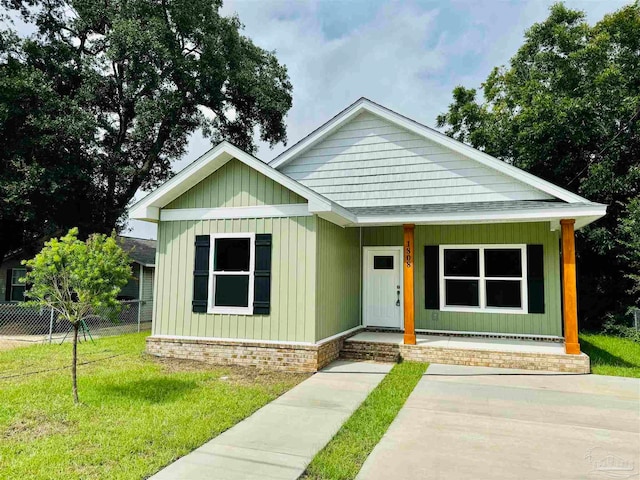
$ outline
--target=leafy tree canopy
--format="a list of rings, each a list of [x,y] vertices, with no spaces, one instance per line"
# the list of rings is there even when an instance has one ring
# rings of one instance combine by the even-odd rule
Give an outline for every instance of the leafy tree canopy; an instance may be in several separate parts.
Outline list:
[[[254,134],[271,145],[286,141],[284,118],[291,105],[291,86],[285,67],[279,64],[274,53],[263,50],[242,34],[239,18],[220,16],[221,0],[0,0],[5,10],[5,21],[11,13],[35,29],[35,33],[22,39],[11,28],[0,31],[0,225],[0,255],[29,241],[78,225],[85,232],[108,232],[119,225],[126,207],[138,190],[153,188],[169,176],[171,161],[184,154],[188,136],[199,128],[215,143],[225,139],[250,152],[255,151]]]
[[[622,241],[620,228],[631,229],[629,203],[640,195],[640,7],[636,2],[606,16],[592,27],[587,23],[583,12],[571,10],[560,4],[552,5],[548,19],[532,26],[525,34],[524,42],[507,67],[495,68],[482,85],[482,98],[478,99],[477,91],[460,86],[453,90],[453,102],[446,113],[438,116],[437,123],[449,135],[594,201],[609,204],[608,216],[582,231],[578,246],[579,264],[580,313],[587,326],[598,326],[606,312],[622,311],[633,302],[630,257],[637,258],[629,249],[639,245],[631,240]]]

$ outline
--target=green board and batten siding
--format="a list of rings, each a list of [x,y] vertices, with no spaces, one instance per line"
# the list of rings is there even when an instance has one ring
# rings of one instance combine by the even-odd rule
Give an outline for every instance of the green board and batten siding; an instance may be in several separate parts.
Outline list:
[[[161,221],[158,230],[158,258],[156,276],[156,301],[154,305],[154,335],[166,335],[306,342],[314,342],[360,325],[361,299],[360,228],[341,228],[315,216],[284,218],[188,221]],[[548,222],[537,223],[449,226],[416,226],[415,307],[417,329],[548,335],[562,335],[558,232],[550,232]],[[543,244],[545,253],[545,313],[527,315],[430,311],[424,308],[424,246],[446,244],[506,244],[510,243]],[[273,240],[271,315],[252,315],[193,314],[191,308],[195,235],[231,232],[272,233]],[[168,209],[234,207],[299,203],[306,202],[303,198],[236,160],[232,160],[168,205]],[[402,226],[392,227],[370,227],[362,229],[362,246],[383,246],[402,245]]]
[[[158,230],[158,256],[154,326],[154,335],[167,335],[307,342],[315,342],[316,276],[315,264],[316,254],[316,218],[312,216],[301,217],[190,221],[161,221]],[[191,305],[193,282],[194,244],[196,235],[233,232],[272,233],[272,274],[270,315],[239,315],[192,313]],[[171,203],[166,208],[201,208],[234,207],[278,204],[305,203],[306,200],[236,160],[232,160]]]
[[[533,223],[493,224],[447,226],[415,226],[415,329],[546,335],[562,336],[559,234],[550,230],[547,222]],[[544,249],[545,299],[545,314],[513,314],[450,312],[437,311],[425,309],[424,271],[424,245],[446,245],[447,244],[542,244]],[[363,228],[363,246],[380,246],[403,245],[403,228],[399,227],[377,227]]]
[[[314,316],[315,312],[315,256],[316,246],[315,227],[316,221],[314,217],[161,222],[158,229],[159,263],[157,277],[156,317],[154,323],[154,334],[187,336],[311,342],[315,340]],[[191,305],[193,282],[194,241],[196,235],[233,232],[272,233],[271,315],[240,315],[193,313]]]
[[[302,203],[306,203],[305,199],[243,163],[237,160],[233,159],[167,205],[166,209],[238,207]]]
[[[161,222],[158,232],[159,260],[157,280],[158,296],[154,334],[188,336],[314,342],[360,325],[360,266],[358,229],[344,229],[317,217],[294,217],[289,218]],[[271,315],[237,315],[199,314],[191,312],[192,277],[195,235],[230,232],[273,233]]]
[[[317,291],[316,312],[317,324],[316,341],[332,336],[360,325],[360,288],[361,282],[360,247],[359,228],[343,228],[318,217],[317,224]]]

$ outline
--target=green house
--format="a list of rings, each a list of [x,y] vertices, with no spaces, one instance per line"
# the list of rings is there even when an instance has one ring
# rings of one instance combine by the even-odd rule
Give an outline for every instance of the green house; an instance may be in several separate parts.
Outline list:
[[[581,355],[577,338],[574,231],[604,216],[607,207],[589,201],[363,98],[357,101],[268,164],[223,141],[129,209],[131,218],[158,223],[153,329],[147,345],[152,354],[212,361],[314,371],[338,356],[346,339],[364,331],[398,335],[400,351],[436,335],[458,335],[478,342],[494,337],[516,342],[554,342],[563,355]]]

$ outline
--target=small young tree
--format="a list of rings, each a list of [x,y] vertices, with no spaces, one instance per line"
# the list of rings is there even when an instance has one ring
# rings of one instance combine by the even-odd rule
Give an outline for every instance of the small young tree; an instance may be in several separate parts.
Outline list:
[[[78,228],[73,228],[64,237],[51,239],[33,259],[22,262],[27,267],[26,282],[31,285],[27,295],[29,301],[54,310],[71,324],[73,328],[72,382],[74,403],[79,403],[77,388],[77,350],[78,334],[81,323],[93,310],[107,308],[117,310],[120,306],[117,300],[118,293],[131,277],[131,270],[128,256],[117,243],[115,233],[110,236],[99,234],[91,235],[85,243],[77,238]]]

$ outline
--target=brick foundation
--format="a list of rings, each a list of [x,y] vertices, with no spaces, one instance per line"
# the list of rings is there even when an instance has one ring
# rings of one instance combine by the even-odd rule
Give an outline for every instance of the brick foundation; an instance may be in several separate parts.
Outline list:
[[[576,373],[590,373],[590,361],[588,356],[583,353],[576,355],[568,355],[499,351],[455,349],[433,347],[429,348],[416,348],[410,345],[399,345],[402,358],[411,361],[418,361],[434,363],[493,367],[519,369],[563,372]]]
[[[413,345],[346,340],[357,332],[351,332],[341,336],[315,344],[300,344],[253,341],[239,341],[219,339],[198,339],[174,337],[156,337],[152,336],[147,338],[147,352],[154,356],[195,360],[221,365],[236,365],[295,372],[315,372],[339,357],[350,359],[396,362],[401,359],[415,361],[435,363],[551,371],[577,373],[590,373],[590,360],[586,354],[573,355],[501,351],[478,349],[459,349]]]
[[[458,349],[412,345],[358,341],[353,340],[346,342],[341,354],[341,358],[374,360],[381,361],[394,361],[400,358],[409,361],[414,361],[434,363],[534,370],[576,373],[590,373],[590,361],[588,356],[583,353],[575,355],[517,352],[476,349]]]
[[[195,360],[218,365],[236,365],[295,372],[314,372],[322,368],[337,358],[343,346],[344,340],[357,332],[352,332],[336,338],[314,344],[301,344],[252,341],[240,341],[217,339],[200,339],[173,337],[148,337],[146,341],[146,350],[148,354],[161,357]]]

